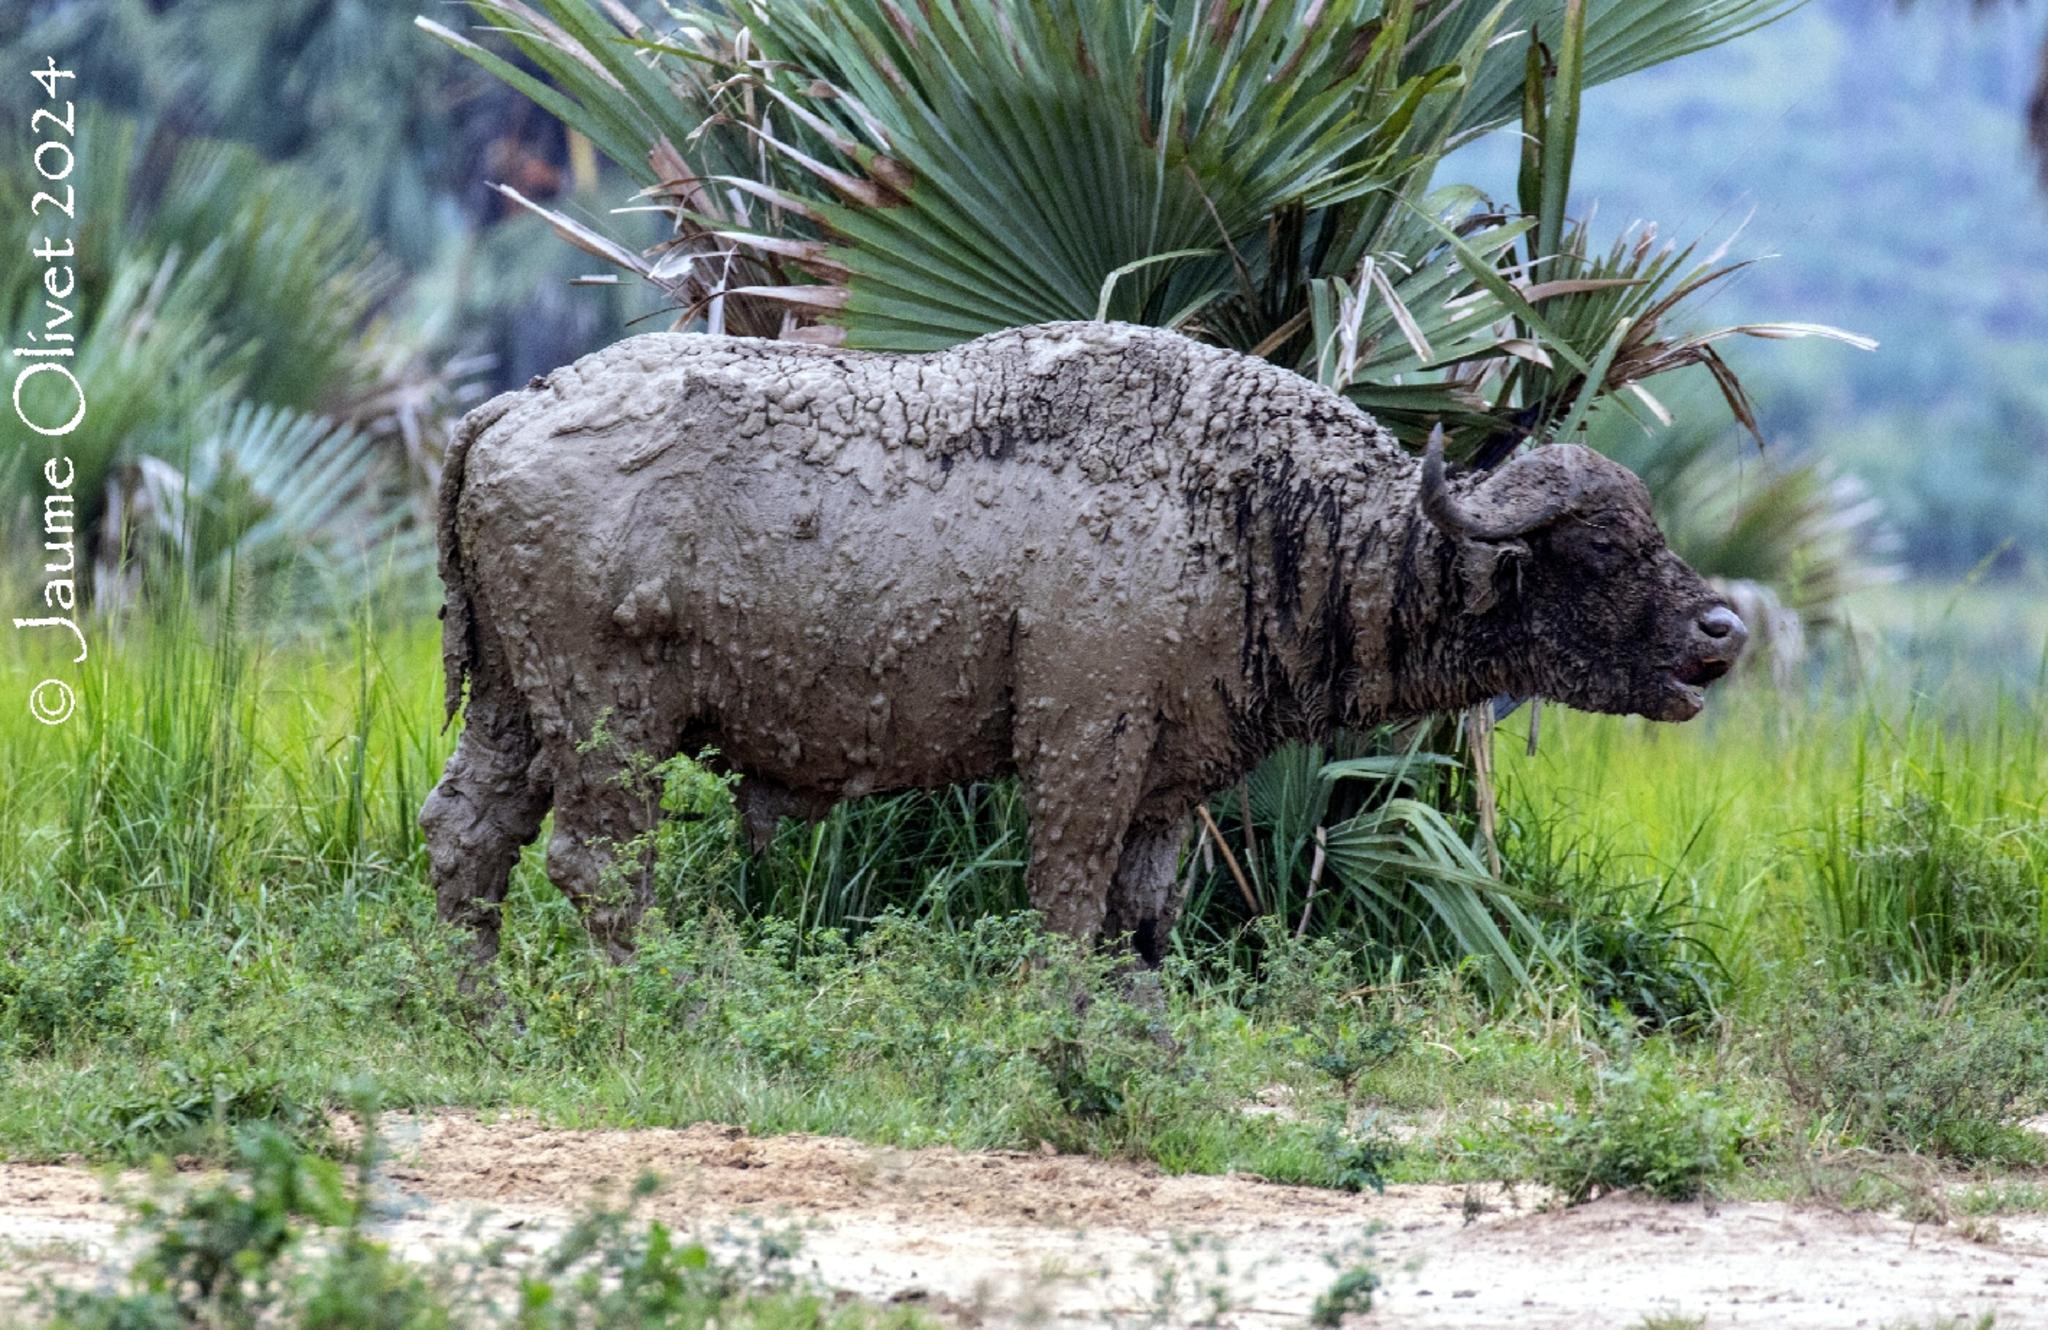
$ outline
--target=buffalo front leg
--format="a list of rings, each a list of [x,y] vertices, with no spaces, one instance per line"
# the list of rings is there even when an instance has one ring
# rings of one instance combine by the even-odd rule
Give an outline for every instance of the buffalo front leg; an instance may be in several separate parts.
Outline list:
[[[1103,932],[1113,881],[1144,786],[1155,728],[1150,716],[1111,711],[1097,718],[1070,718],[1032,733],[1018,764],[1025,783],[1031,846],[1027,885],[1032,905],[1051,929],[1090,944]]]
[[[547,876],[575,904],[590,935],[617,962],[632,955],[634,933],[652,895],[655,831],[660,815],[660,783],[646,764],[629,765],[586,752],[570,759],[576,765],[557,776],[554,827],[547,854]]]
[[[1181,905],[1178,875],[1180,856],[1185,836],[1185,824],[1177,819],[1162,824],[1140,820],[1129,828],[1111,882],[1103,933],[1109,936],[1129,935],[1131,945],[1146,965],[1157,967],[1163,958],[1167,942]]]
[[[522,848],[536,837],[549,807],[550,791],[531,774],[538,747],[522,709],[498,701],[481,688],[472,697],[462,736],[421,813],[439,917],[472,933],[474,967],[464,984],[473,984],[477,972],[494,958],[498,949],[502,908],[512,870]]]
[[[756,776],[745,775],[738,783],[735,795],[752,851],[756,856],[765,853],[772,843],[781,819],[787,817],[815,823],[825,817],[831,810],[831,800],[814,794],[800,793],[776,782]]]

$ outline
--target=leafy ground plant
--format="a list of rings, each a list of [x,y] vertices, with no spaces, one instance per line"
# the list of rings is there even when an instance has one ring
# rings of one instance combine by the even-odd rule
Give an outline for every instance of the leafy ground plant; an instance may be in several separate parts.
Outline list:
[[[1636,1190],[1669,1200],[1688,1200],[1735,1176],[1756,1147],[1763,1128],[1756,1118],[1713,1088],[1693,1083],[1665,1054],[1645,1049],[1623,1064],[1603,1070],[1591,1088],[1580,1092],[1570,1107],[1527,1111],[1509,1117],[1510,1153],[1519,1153],[1529,1176],[1555,1190],[1570,1205],[1607,1193]]]
[[[1686,1314],[1678,1312],[1660,1312],[1645,1315],[1632,1330],[1706,1330],[1706,1320],[1704,1316]]]
[[[1966,1163],[2042,1164],[2045,1156],[2042,1138],[2019,1124],[2048,1098],[2048,1022],[2024,994],[2003,994],[1979,983],[1938,994],[1897,982],[1856,989],[1811,986],[1787,1006],[1777,1039],[1782,1078],[1797,1105],[1882,1149],[1922,1152]]]
[[[1379,1276],[1370,1267],[1361,1265],[1350,1268],[1339,1275],[1325,1292],[1318,1297],[1311,1310],[1309,1319],[1312,1325],[1322,1327],[1337,1327],[1349,1316],[1362,1315],[1372,1310],[1374,1293],[1380,1286]]]

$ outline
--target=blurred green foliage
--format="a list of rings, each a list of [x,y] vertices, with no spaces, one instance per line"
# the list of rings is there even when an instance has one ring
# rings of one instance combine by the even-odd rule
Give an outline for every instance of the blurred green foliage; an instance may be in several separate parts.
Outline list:
[[[75,96],[132,117],[158,144],[212,138],[245,146],[257,158],[297,169],[296,211],[350,217],[408,281],[387,291],[375,311],[440,359],[480,352],[493,358],[492,383],[509,386],[619,338],[650,303],[619,287],[570,289],[567,282],[595,265],[554,241],[534,218],[510,218],[489,183],[501,180],[588,213],[623,202],[628,190],[593,158],[582,171],[559,124],[414,29],[415,0],[29,0],[0,15],[0,59],[11,67],[48,54],[76,72]],[[24,78],[16,85],[0,79],[0,113],[20,117],[37,90]],[[145,200],[152,188],[146,172],[137,192]]]
[[[449,227],[458,226],[469,158],[483,148],[456,109],[489,91],[434,45],[414,38],[412,0],[99,0],[29,0],[20,48],[53,55],[78,74],[77,94],[163,123],[177,134],[234,139],[272,161],[293,160],[305,166],[324,193],[343,200],[368,220],[386,248],[413,267],[429,260]],[[9,89],[0,98],[15,104],[21,90]]]
[[[74,284],[63,306],[87,407],[74,431],[12,451],[0,473],[0,526],[31,546],[68,533],[76,547],[67,572],[109,606],[129,599],[145,577],[167,576],[210,591],[221,587],[228,571],[322,579],[359,578],[366,560],[420,571],[431,556],[417,531],[407,532],[403,460],[365,434],[393,377],[429,384],[406,350],[370,327],[371,313],[392,296],[399,279],[352,212],[321,199],[303,167],[268,162],[241,144],[150,135],[127,118],[87,103],[76,115],[70,188],[75,224],[48,210],[33,234],[69,244]],[[0,247],[0,325],[8,347],[32,346],[57,313],[45,290],[45,264],[24,245]],[[45,375],[25,382],[20,397],[31,418],[58,422],[72,407],[72,390]],[[45,458],[68,458],[76,507],[70,523],[56,526],[43,504]],[[25,217],[40,179],[26,171],[0,174],[0,213]],[[27,361],[0,351],[0,370],[10,381]]]
[[[1690,1200],[1735,1176],[1758,1145],[1766,1124],[1712,1085],[1691,1080],[1657,1047],[1622,1064],[1601,1070],[1591,1085],[1580,1087],[1571,1106],[1529,1110],[1509,1115],[1508,1151],[1527,1153],[1522,1167],[1571,1205],[1615,1191],[1638,1190],[1669,1200]]]
[[[1943,991],[1912,984],[1882,981],[1843,986],[1811,982],[1791,997],[1773,1032],[1781,1076],[1797,1105],[1879,1148],[1927,1153],[1967,1163],[2002,1163],[2037,1167],[2045,1160],[2042,1139],[2025,1125],[2041,1108],[2043,1084],[2048,1082],[2048,1026],[2037,1000],[2012,1000],[1985,983],[1961,984]]]

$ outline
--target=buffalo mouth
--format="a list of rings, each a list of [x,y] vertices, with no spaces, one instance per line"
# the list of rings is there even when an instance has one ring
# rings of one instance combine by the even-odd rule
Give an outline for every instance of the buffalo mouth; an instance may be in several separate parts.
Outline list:
[[[1707,658],[1692,663],[1675,672],[1676,679],[1683,685],[1701,689],[1724,676],[1732,669],[1732,661],[1719,658]]]
[[[1670,721],[1686,721],[1699,714],[1704,709],[1706,688],[1729,673],[1733,663],[1730,659],[1715,657],[1705,657],[1687,663],[1667,672],[1660,706],[1652,718]]]

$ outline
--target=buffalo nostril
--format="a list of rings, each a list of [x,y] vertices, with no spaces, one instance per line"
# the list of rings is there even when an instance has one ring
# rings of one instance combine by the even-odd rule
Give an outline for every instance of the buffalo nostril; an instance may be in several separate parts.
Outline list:
[[[1738,651],[1747,640],[1747,630],[1741,619],[1729,607],[1717,606],[1703,613],[1698,621],[1699,628],[1709,638],[1729,643]]]

